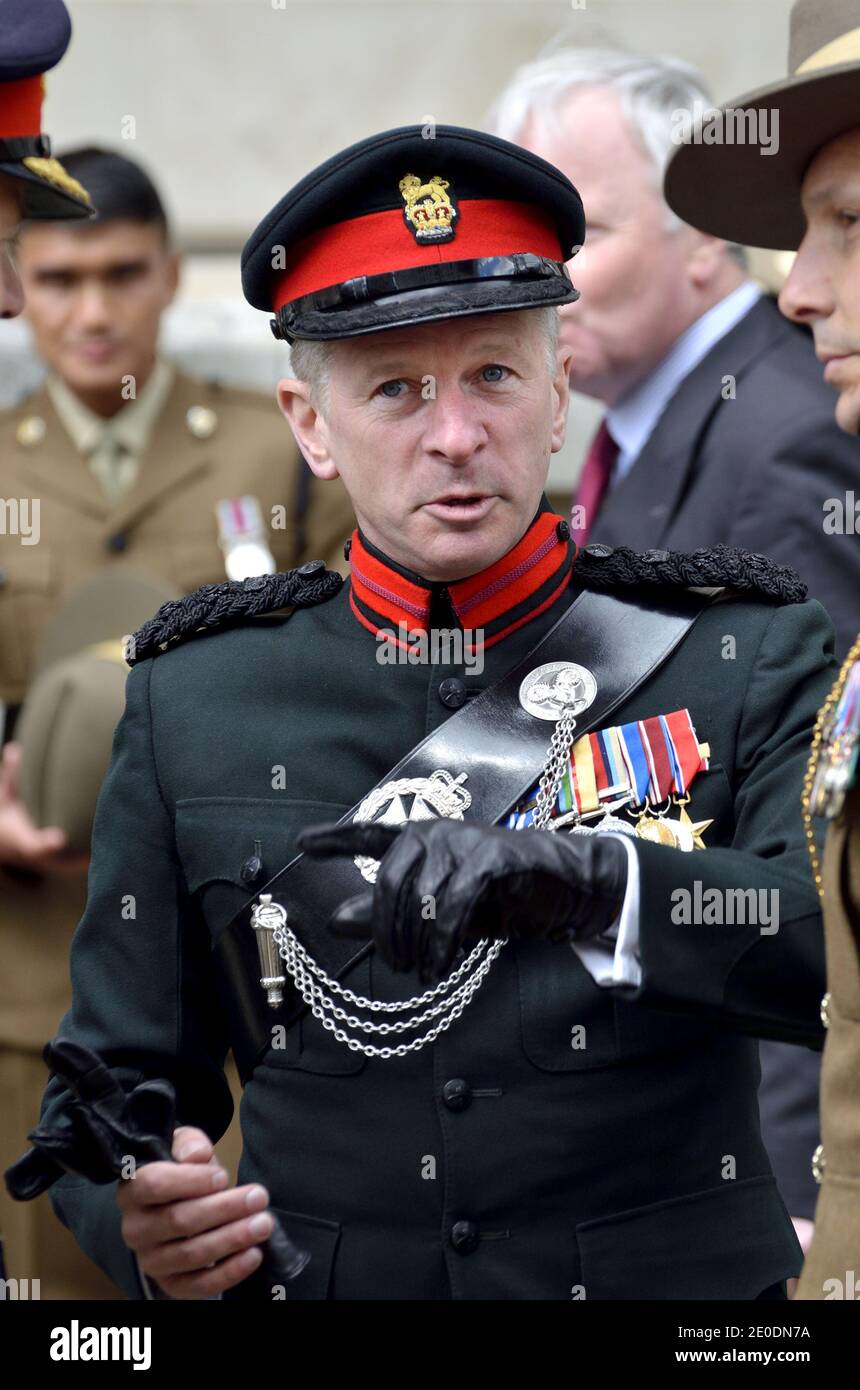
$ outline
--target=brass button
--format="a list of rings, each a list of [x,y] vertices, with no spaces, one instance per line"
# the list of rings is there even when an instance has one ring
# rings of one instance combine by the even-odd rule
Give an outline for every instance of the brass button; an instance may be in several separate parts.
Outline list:
[[[190,432],[195,438],[203,440],[209,439],[214,433],[217,427],[217,414],[209,408],[204,406],[192,406],[186,413],[186,423]]]
[[[20,421],[16,431],[17,442],[25,448],[31,448],[36,446],[44,440],[47,428],[44,419],[38,416],[28,416]]]
[[[826,1164],[823,1145],[819,1144],[813,1154],[811,1164],[812,1174],[816,1183],[821,1184],[823,1180],[824,1172]]]
[[[822,998],[820,1006],[820,1013],[821,1021],[825,1029],[829,1029],[830,1023],[831,992],[827,991]]]

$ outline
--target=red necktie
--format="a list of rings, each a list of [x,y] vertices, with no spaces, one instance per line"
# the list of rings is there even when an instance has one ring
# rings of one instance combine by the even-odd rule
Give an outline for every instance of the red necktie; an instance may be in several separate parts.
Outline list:
[[[608,488],[620,448],[610,433],[604,417],[589,448],[574,498],[571,519],[571,530],[574,541],[579,546],[584,545],[596,519],[602,502]],[[584,520],[582,525],[575,525],[576,508],[581,508]]]

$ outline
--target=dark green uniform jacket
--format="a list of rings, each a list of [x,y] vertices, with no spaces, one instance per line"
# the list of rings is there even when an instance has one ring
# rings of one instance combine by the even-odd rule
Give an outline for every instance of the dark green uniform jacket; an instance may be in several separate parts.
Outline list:
[[[833,677],[832,629],[819,604],[769,602],[754,593],[709,607],[671,657],[612,716],[615,724],[689,707],[699,740],[710,742],[711,765],[694,783],[689,811],[694,821],[712,820],[704,851],[687,852],[639,840],[641,987],[633,993],[597,985],[569,945],[508,944],[461,1018],[432,1045],[403,1059],[367,1059],[336,1041],[307,1014],[257,1065],[242,1097],[242,1181],[259,1181],[313,1260],[287,1291],[287,1298],[387,1299],[750,1298],[801,1269],[800,1249],[759,1136],[757,1032],[820,1046],[819,999],[825,985],[821,927],[798,808],[811,725]],[[443,679],[481,691],[518,663],[578,594],[577,568],[548,607],[488,647],[481,675],[448,666],[379,663],[377,638],[351,607],[349,582],[329,601],[279,617],[258,618],[174,646],[134,667],[97,816],[88,904],[71,952],[74,1003],[60,1030],[95,1048],[129,1080],[169,1075],[178,1087],[181,1120],[220,1137],[232,1107],[222,1067],[229,1040],[213,974],[210,941],[249,899],[241,869],[260,843],[263,883],[289,860],[302,827],[337,819],[366,794],[408,750],[455,712],[439,696]],[[87,1252],[133,1297],[142,1293],[134,1259],[122,1242],[114,1189],[65,1178],[52,1190],[56,1210]],[[780,929],[767,935],[756,925],[683,925],[672,922],[673,890],[776,889]],[[391,974],[370,953],[346,981],[360,994],[392,999],[422,992],[416,976]],[[539,609],[546,589],[525,596],[517,580],[517,618]],[[431,625],[451,625],[444,592],[435,594]],[[54,1118],[63,1101],[52,1081],[43,1111]],[[585,1025],[587,1046],[570,1045],[575,1026]],[[647,593],[633,589],[629,601],[647,605]],[[504,596],[494,631],[505,629]]]

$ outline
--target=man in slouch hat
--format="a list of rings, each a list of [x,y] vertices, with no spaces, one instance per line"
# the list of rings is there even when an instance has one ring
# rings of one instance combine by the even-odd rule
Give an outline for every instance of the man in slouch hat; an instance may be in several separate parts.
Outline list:
[[[779,115],[780,144],[777,151],[763,160],[754,140],[741,144],[691,142],[680,146],[666,172],[666,197],[677,213],[702,230],[769,248],[798,251],[778,301],[785,316],[811,330],[826,381],[836,390],[836,422],[850,436],[860,435],[860,108],[860,13],[854,0],[797,0],[791,11],[789,77],[731,102],[753,132],[760,114]],[[812,1241],[796,1296],[804,1300],[855,1299],[860,1292],[856,1271],[860,1242],[860,791],[857,776],[857,751],[860,740],[860,642],[857,638],[819,715],[803,799],[814,873],[823,901],[828,970],[820,1017],[828,1031],[821,1072],[821,1142],[811,1156],[812,1173],[821,1186]],[[830,499],[822,520],[823,537],[855,534],[857,520],[854,490]],[[819,859],[812,818],[828,825],[823,861]],[[718,131],[726,112],[723,108],[707,117]]]

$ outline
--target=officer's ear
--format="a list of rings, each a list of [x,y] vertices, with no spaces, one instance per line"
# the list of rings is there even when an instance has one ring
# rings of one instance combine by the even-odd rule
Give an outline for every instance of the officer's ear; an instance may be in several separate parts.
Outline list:
[[[556,371],[552,382],[553,398],[553,415],[551,441],[551,452],[556,453],[564,446],[570,399],[570,375],[574,355],[572,349],[559,345],[556,356]]]
[[[277,396],[280,408],[291,428],[300,450],[314,474],[319,478],[328,480],[340,476],[329,451],[328,431],[324,417],[312,398],[312,389],[309,383],[295,378],[285,378],[278,383]]]

